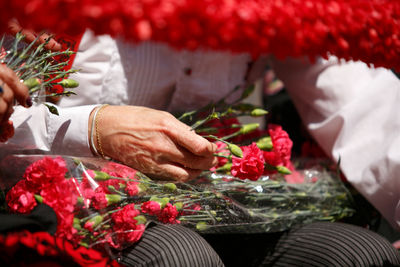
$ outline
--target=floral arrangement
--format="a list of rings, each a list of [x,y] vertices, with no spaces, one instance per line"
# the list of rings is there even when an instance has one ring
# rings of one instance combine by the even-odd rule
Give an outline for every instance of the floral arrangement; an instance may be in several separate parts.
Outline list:
[[[53,52],[45,48],[48,41],[38,44],[39,36],[33,41],[29,43],[24,42],[25,36],[19,33],[14,36],[4,35],[0,42],[0,62],[13,70],[24,83],[28,87],[30,96],[33,102],[37,103],[44,103],[49,110],[54,114],[58,115],[58,111],[54,105],[47,104],[43,102],[47,100],[50,101],[62,96],[68,96],[75,93],[70,90],[64,90],[77,87],[78,83],[74,80],[68,78],[69,74],[73,73],[77,71],[68,67],[70,56],[75,53],[67,49],[67,50]],[[4,142],[14,135],[13,121],[9,120],[0,126],[0,142]]]
[[[278,125],[270,125],[266,131],[261,131],[255,123],[241,124],[237,117],[246,116],[264,116],[267,111],[242,101],[252,92],[255,87],[249,86],[236,99],[226,103],[225,97],[200,109],[182,114],[179,119],[191,125],[192,129],[217,143],[219,149],[215,152],[220,161],[215,168],[205,172],[197,179],[189,183],[169,183],[152,180],[145,175],[124,165],[100,159],[23,155],[4,158],[9,163],[14,161],[20,165],[25,162],[24,172],[17,177],[16,182],[8,192],[5,199],[10,212],[28,214],[39,202],[49,206],[55,211],[58,221],[56,237],[66,239],[74,245],[97,249],[104,252],[124,249],[140,239],[148,223],[153,221],[171,224],[180,223],[202,233],[241,232],[271,232],[284,230],[296,224],[312,222],[318,220],[335,220],[352,214],[349,196],[339,179],[335,179],[331,173],[321,168],[308,168],[300,171],[291,160],[291,152],[292,142],[286,132]],[[235,88],[228,96],[237,95],[239,88]]]
[[[31,212],[38,203],[43,203],[53,208],[57,216],[57,230],[55,236],[69,241],[75,246],[79,245],[105,252],[111,248],[115,250],[123,249],[139,240],[149,222],[154,221],[171,224],[180,223],[203,233],[240,232],[271,232],[284,230],[296,224],[322,220],[335,220],[352,214],[347,193],[340,181],[321,169],[310,168],[304,171],[296,171],[296,180],[286,179],[280,175],[261,176],[257,181],[239,179],[230,175],[213,173],[208,175],[204,174],[201,178],[191,183],[169,183],[153,181],[141,173],[120,164],[99,159],[19,155],[6,160],[30,163],[23,174],[23,179],[19,180],[7,193],[6,202],[11,212],[25,214]]]
[[[99,1],[85,0],[81,1],[61,0],[54,1],[34,0],[13,0],[0,2],[0,10],[4,10],[0,19],[0,27],[6,27],[8,20],[15,17],[26,27],[38,30],[49,29],[55,33],[78,34],[89,28],[100,34],[108,33],[114,36],[121,36],[132,41],[152,40],[166,42],[179,49],[189,49],[202,48],[240,52],[248,52],[256,56],[265,53],[273,54],[280,58],[306,56],[313,58],[317,56],[327,57],[330,53],[346,60],[360,60],[375,66],[400,69],[399,51],[400,45],[399,34],[400,2],[391,0],[292,0],[288,1],[276,0],[209,0],[205,1],[189,0],[178,1],[168,0],[144,1],[133,0]]]

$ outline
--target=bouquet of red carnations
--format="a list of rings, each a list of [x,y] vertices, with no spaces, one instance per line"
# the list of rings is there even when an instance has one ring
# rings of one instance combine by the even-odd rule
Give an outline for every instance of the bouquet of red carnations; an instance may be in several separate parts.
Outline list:
[[[287,229],[295,224],[311,222],[317,220],[334,220],[351,214],[347,194],[340,182],[324,170],[313,168],[296,172],[296,181],[287,180],[280,174],[262,176],[256,181],[237,178],[230,175],[211,172],[190,183],[174,183],[154,181],[139,172],[120,164],[100,159],[34,155],[13,155],[3,160],[18,162],[19,166],[28,165],[20,180],[7,193],[6,202],[10,211],[18,213],[28,213],[39,203],[44,203],[54,209],[58,220],[56,236],[70,241],[74,244],[102,250],[111,248],[122,249],[138,241],[145,230],[148,223],[153,222],[174,224],[179,223],[204,233],[249,232],[272,232]]]

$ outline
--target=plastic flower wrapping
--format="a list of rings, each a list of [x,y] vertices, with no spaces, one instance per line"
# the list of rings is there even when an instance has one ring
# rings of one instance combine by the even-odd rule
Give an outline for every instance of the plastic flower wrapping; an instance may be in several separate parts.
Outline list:
[[[11,164],[19,168],[11,170],[2,167],[1,179],[3,189],[10,188],[5,197],[9,212],[27,214],[39,203],[44,203],[54,209],[58,219],[56,237],[68,240],[74,244],[105,251],[111,249],[120,250],[137,242],[150,222],[184,225],[202,233],[256,233],[282,231],[294,225],[321,220],[333,221],[352,214],[351,202],[346,190],[340,181],[332,173],[320,165],[299,170],[286,177],[280,174],[263,175],[257,180],[241,179],[230,175],[210,172],[189,183],[175,183],[155,181],[141,173],[121,164],[100,159],[88,158],[75,158],[62,156],[24,155],[9,155],[2,160],[2,166]]]
[[[9,212],[27,214],[39,203],[44,203],[55,211],[58,221],[56,236],[81,246],[106,252],[117,252],[139,241],[149,223],[181,224],[201,233],[260,233],[282,231],[296,225],[322,220],[335,221],[353,213],[350,195],[330,165],[324,163],[296,162],[291,161],[292,142],[286,132],[278,125],[269,125],[266,131],[259,130],[258,123],[242,124],[238,118],[242,116],[264,116],[267,112],[261,108],[242,102],[255,89],[251,86],[242,91],[235,101],[226,102],[225,97],[200,109],[182,114],[179,119],[191,125],[192,129],[217,144],[218,148],[215,154],[219,160],[218,165],[202,173],[198,178],[186,183],[157,181],[138,171],[119,163],[97,158],[84,158],[64,156],[28,155],[6,155],[0,164],[2,188],[6,191],[5,202]],[[236,87],[230,97],[241,91]],[[9,165],[17,167],[10,170]]]

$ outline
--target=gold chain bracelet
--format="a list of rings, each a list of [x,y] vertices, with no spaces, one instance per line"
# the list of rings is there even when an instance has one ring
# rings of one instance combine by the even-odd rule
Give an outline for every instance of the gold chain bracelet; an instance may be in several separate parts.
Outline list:
[[[101,113],[102,109],[110,105],[107,104],[103,104],[105,105],[100,106],[97,111],[94,118],[95,123],[96,139],[98,147],[98,151],[100,155],[102,158],[106,158],[103,151],[101,141],[99,130],[99,125],[98,127],[99,121],[99,120]]]

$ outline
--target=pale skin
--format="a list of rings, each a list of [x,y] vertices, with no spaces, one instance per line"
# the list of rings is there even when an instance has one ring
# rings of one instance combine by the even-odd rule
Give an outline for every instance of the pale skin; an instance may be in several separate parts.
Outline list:
[[[153,178],[181,181],[187,181],[195,178],[204,170],[209,169],[217,164],[217,158],[213,156],[216,150],[216,145],[198,135],[188,126],[178,120],[168,112],[161,111],[139,106],[107,106],[102,108],[101,113],[97,116],[98,124],[97,133],[100,137],[101,143],[101,148],[105,155],[110,157],[149,175]],[[89,121],[89,138],[91,134],[90,130],[94,112],[92,112]],[[95,142],[96,148],[99,152],[100,148],[98,142]]]

